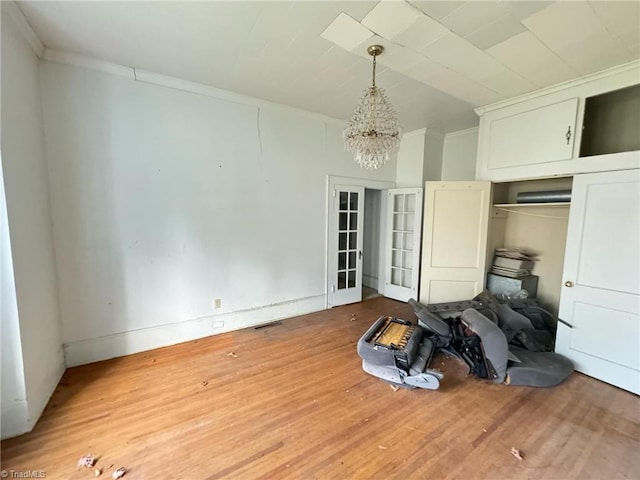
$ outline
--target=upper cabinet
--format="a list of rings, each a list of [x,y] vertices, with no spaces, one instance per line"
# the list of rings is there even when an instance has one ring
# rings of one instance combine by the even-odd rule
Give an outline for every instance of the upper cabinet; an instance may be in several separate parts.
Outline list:
[[[554,161],[571,159],[573,155],[573,150],[578,102],[577,97],[546,106],[527,111],[495,120],[491,123],[489,131],[489,148],[488,165],[489,169],[494,169],[523,166]]]
[[[507,181],[572,175],[581,173],[636,168],[640,165],[640,62],[633,62],[623,66],[493,105],[476,109],[480,118],[476,180]]]

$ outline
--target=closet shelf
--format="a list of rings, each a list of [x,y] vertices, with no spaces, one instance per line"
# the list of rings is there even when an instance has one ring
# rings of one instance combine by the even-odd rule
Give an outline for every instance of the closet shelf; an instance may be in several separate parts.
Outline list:
[[[493,208],[509,208],[532,207],[557,207],[570,206],[570,202],[549,202],[545,203],[527,203],[505,204],[493,204]]]

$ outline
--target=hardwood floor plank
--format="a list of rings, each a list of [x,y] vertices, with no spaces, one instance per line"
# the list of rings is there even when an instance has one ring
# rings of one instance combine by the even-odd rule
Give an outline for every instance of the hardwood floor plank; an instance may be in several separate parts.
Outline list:
[[[32,433],[1,442],[0,468],[18,471],[43,469],[49,478],[82,479],[92,477],[91,472],[75,469],[77,458],[89,452],[100,456],[98,466],[127,466],[129,479],[183,478],[188,479],[228,478],[232,479],[507,478],[640,478],[640,402],[637,396],[576,373],[558,387],[543,389],[497,385],[468,376],[468,368],[457,359],[438,353],[431,365],[446,374],[439,390],[392,390],[387,384],[363,372],[356,350],[357,340],[382,313],[416,321],[408,305],[380,297],[361,303],[289,319],[268,328],[237,331],[125,357],[68,369]],[[516,445],[525,457],[521,462],[509,452]]]

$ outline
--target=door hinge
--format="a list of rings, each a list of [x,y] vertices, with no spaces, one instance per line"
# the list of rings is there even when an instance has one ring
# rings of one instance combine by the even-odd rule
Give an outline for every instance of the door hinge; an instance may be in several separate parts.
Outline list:
[[[333,192],[333,196],[335,199],[336,195],[336,189],[334,189]]]
[[[334,293],[335,291],[335,285],[332,285],[331,288],[331,292]]]

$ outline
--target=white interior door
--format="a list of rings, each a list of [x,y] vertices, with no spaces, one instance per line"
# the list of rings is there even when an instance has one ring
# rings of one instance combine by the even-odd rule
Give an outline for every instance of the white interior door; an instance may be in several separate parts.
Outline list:
[[[335,306],[362,301],[362,264],[364,203],[364,187],[356,186],[336,185],[333,194],[333,204],[330,233],[329,288],[329,306]]]
[[[384,296],[405,302],[410,298],[418,298],[419,270],[423,198],[422,188],[405,188],[401,189],[389,189],[387,196],[387,218],[386,222],[387,234],[386,244],[387,250],[384,261]]]
[[[556,351],[568,357],[574,362],[576,370],[640,395],[640,169],[580,175],[574,176],[572,193],[559,314],[560,322],[557,329]]]
[[[420,291],[420,302],[424,304],[466,300],[470,299],[483,290],[486,270],[487,239],[491,198],[491,182],[425,182],[425,199]]]

